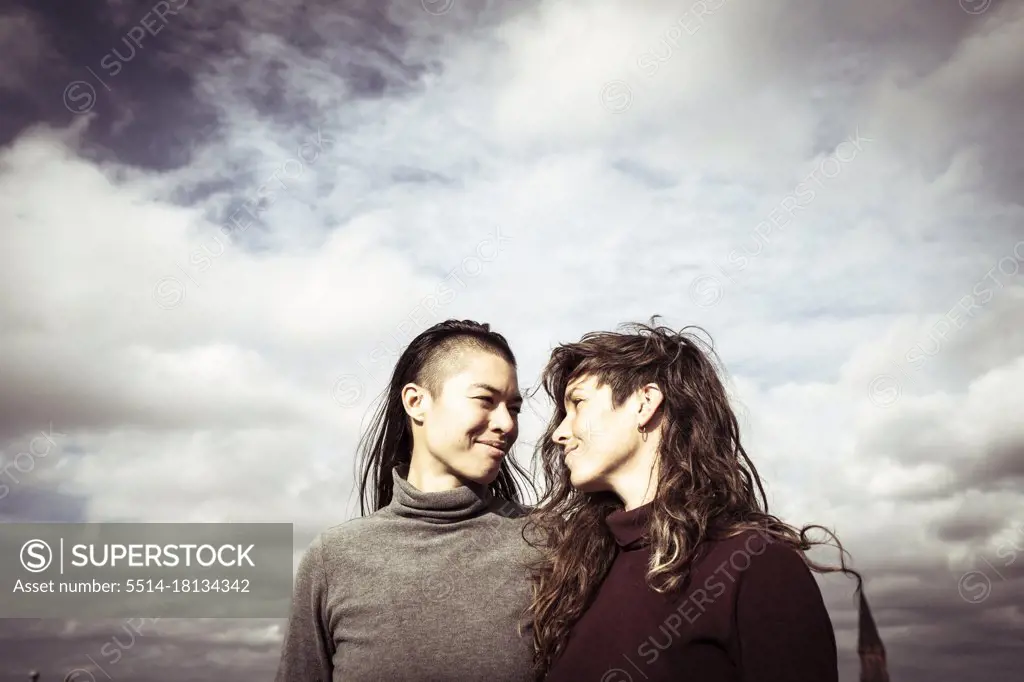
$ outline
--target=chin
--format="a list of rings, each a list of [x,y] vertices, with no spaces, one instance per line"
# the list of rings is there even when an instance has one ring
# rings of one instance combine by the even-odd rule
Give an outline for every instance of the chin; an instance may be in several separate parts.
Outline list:
[[[569,481],[572,486],[580,492],[591,493],[603,492],[611,489],[600,474],[574,471],[570,470]]]
[[[463,476],[465,478],[479,484],[488,486],[496,480],[500,472],[500,466],[492,465],[489,463],[471,471],[467,471]]]
[[[588,478],[582,474],[570,471],[569,482],[575,488],[583,492],[593,492],[594,481],[590,478]]]

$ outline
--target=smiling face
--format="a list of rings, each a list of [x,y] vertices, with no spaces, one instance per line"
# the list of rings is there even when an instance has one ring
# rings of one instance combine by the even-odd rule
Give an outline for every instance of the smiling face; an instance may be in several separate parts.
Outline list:
[[[567,385],[565,393],[566,416],[552,434],[552,440],[564,448],[565,460],[573,487],[585,492],[611,491],[615,489],[614,482],[628,472],[641,441],[637,426],[638,406],[633,398],[628,398],[618,409],[614,406],[612,390],[608,385],[598,387],[596,378],[583,377]]]
[[[436,395],[413,385],[407,386],[407,412],[422,425],[417,430],[415,450],[423,453],[435,462],[434,469],[466,481],[489,485],[497,478],[501,464],[518,436],[518,418],[522,403],[515,368],[501,356],[482,350],[465,350],[453,364]]]

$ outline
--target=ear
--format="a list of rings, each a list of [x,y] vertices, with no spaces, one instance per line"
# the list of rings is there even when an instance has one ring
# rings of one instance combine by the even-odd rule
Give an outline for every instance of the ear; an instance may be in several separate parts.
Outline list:
[[[431,399],[430,393],[423,387],[414,383],[409,383],[403,387],[401,395],[402,403],[405,411],[416,423],[422,423],[424,415],[430,405]]]
[[[639,406],[637,416],[637,426],[646,426],[653,418],[664,401],[664,396],[659,386],[655,383],[648,383],[638,391]]]

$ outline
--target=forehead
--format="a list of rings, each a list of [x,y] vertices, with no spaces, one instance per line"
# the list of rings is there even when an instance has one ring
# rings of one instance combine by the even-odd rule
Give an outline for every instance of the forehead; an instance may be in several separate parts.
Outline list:
[[[598,388],[598,378],[592,375],[583,375],[570,381],[566,386],[565,393],[568,394],[575,390],[594,390]]]
[[[501,388],[517,388],[517,374],[515,368],[504,358],[494,353],[477,350],[473,350],[465,353],[457,359],[455,370],[449,377],[448,381],[463,385],[482,383]]]

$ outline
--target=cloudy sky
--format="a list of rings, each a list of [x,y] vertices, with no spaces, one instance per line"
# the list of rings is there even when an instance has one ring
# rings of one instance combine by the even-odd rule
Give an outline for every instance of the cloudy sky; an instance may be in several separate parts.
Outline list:
[[[449,317],[487,320],[514,344],[523,386],[531,385],[552,345],[659,313],[670,326],[699,325],[711,335],[726,366],[751,455],[767,482],[772,510],[792,523],[820,522],[836,530],[862,572],[887,647],[893,682],[1007,682],[1020,676],[1024,550],[1024,211],[1024,4],[1007,0],[862,0],[856,3],[732,0],[618,2],[439,0],[103,1],[12,0],[0,10],[0,515],[4,522],[109,521],[280,521],[294,523],[297,553],[318,530],[354,515],[353,454],[359,431],[399,347],[428,325]],[[155,622],[107,674],[141,681],[270,679],[277,664],[282,620],[181,620]],[[123,621],[0,620],[0,680],[18,680],[34,666],[49,680],[92,665]],[[849,580],[832,576],[820,580],[840,643],[841,680],[856,681],[856,614]],[[545,406],[525,412],[519,457],[527,461]]]

